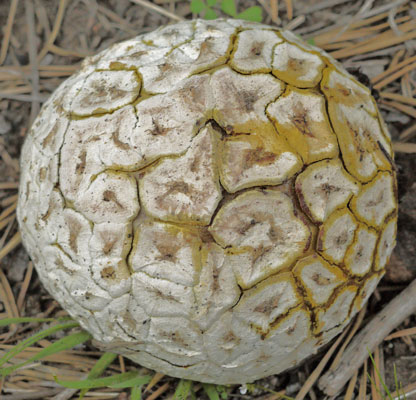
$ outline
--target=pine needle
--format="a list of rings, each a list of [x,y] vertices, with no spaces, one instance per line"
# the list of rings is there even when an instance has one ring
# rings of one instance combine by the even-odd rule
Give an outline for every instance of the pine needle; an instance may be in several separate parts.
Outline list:
[[[8,16],[7,21],[5,28],[3,32],[3,38],[1,46],[0,57],[0,65],[3,64],[6,58],[8,50],[10,39],[12,32],[12,28],[14,21],[18,5],[19,0],[12,0],[11,3]]]
[[[395,332],[387,337],[383,340],[387,341],[398,338],[406,336],[416,335],[416,327],[412,327],[412,328],[405,329]]]
[[[299,392],[294,400],[303,400],[308,393],[310,389],[313,385],[319,378],[324,368],[328,362],[330,358],[346,335],[348,333],[349,329],[346,328],[330,348],[321,360],[318,365],[315,369],[310,375],[307,379]]]

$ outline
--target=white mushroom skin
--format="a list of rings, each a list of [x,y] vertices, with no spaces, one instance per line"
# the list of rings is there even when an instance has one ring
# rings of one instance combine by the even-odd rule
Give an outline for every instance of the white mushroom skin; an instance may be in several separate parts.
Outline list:
[[[94,338],[97,345],[123,355],[144,366],[176,377],[223,384],[239,384],[276,374],[301,362],[338,334],[363,305],[381,277],[395,244],[397,213],[397,192],[391,144],[371,94],[326,53],[306,44],[289,32],[250,22],[222,19],[214,21],[187,21],[165,27],[118,44],[84,61],[80,71],[63,83],[45,103],[27,138],[22,151],[18,215],[23,241],[47,290]]]

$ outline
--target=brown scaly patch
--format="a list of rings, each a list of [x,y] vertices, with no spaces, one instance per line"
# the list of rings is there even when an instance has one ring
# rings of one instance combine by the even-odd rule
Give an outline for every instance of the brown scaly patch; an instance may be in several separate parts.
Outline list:
[[[268,235],[271,241],[276,242],[283,238],[284,234],[282,229],[273,223],[269,228]]]
[[[237,232],[242,235],[244,235],[249,229],[255,225],[256,225],[257,221],[253,218],[251,220],[245,223],[237,229]]]
[[[276,308],[279,304],[281,298],[281,294],[280,294],[271,298],[256,306],[253,311],[261,313],[266,315],[270,315]]]
[[[41,169],[40,167],[39,174],[39,178],[40,182],[43,182],[45,179],[47,175],[47,168],[43,167]]]
[[[86,166],[86,158],[87,154],[86,150],[83,150],[78,157],[79,161],[80,162],[76,164],[76,166],[75,170],[76,174],[81,175],[84,173]]]
[[[241,109],[242,113],[246,112],[248,113],[254,111],[254,104],[258,99],[258,94],[254,91],[244,90],[240,90],[231,82],[224,82],[224,92],[231,94],[229,95],[235,94],[233,96],[236,100],[238,104],[238,108]],[[228,107],[225,107],[223,112],[228,113],[229,111]],[[226,126],[226,131],[228,131]]]
[[[211,233],[209,232],[208,227],[200,227],[199,230],[199,236],[202,242],[205,243],[214,243],[215,241]]]
[[[123,209],[124,208],[123,206],[118,200],[116,195],[113,191],[109,190],[105,190],[103,193],[103,201],[108,202],[112,201],[111,202],[115,203],[118,207]]]
[[[187,344],[185,339],[184,338],[180,333],[179,331],[175,331],[171,333],[170,336],[172,340],[173,341],[178,344],[184,347],[188,347],[188,344]]]
[[[313,281],[319,285],[325,285],[330,283],[330,279],[322,276],[322,275],[318,273],[314,273],[311,278],[312,278]]]
[[[156,201],[158,205],[158,206],[162,208],[166,200],[166,198],[172,194],[177,193],[183,193],[188,195],[193,192],[192,191],[192,186],[183,181],[176,181],[169,184],[169,189],[162,195],[157,196]]]
[[[213,266],[212,283],[211,282],[212,296],[214,296],[215,297],[217,292],[220,290],[219,277],[220,272],[218,268],[215,266]]]
[[[340,191],[340,188],[334,185],[332,185],[327,183],[323,183],[320,187],[321,191],[325,193],[326,197],[328,197],[331,193]]]
[[[53,197],[51,197],[49,202],[49,206],[47,211],[43,216],[42,214],[41,219],[45,222],[47,221],[51,214],[55,209],[59,208],[59,205],[53,201]]]
[[[124,323],[133,331],[136,329],[137,325],[137,324],[133,317],[129,311],[126,311],[120,315]]]
[[[343,245],[347,242],[348,238],[348,232],[346,231],[342,232],[335,240],[337,245],[339,246]]]
[[[66,221],[69,231],[69,245],[71,249],[74,253],[78,253],[78,244],[77,242],[79,234],[82,228],[82,225],[76,219],[69,216],[67,216]]]
[[[252,55],[253,56],[260,56],[265,44],[265,42],[261,42],[257,41],[258,42],[253,42],[252,46],[250,50],[250,52]]]
[[[241,341],[241,339],[235,335],[232,331],[228,331],[223,337],[223,341],[226,343],[232,343],[230,342],[237,344]]]
[[[382,203],[384,199],[384,191],[380,191],[377,196],[377,197],[372,199],[366,203],[366,206],[369,207],[374,207]]]
[[[110,253],[113,248],[115,243],[116,243],[117,239],[114,239],[106,242],[105,243],[102,249],[103,253],[107,255],[108,254]]]
[[[177,241],[172,240],[172,237],[161,234],[157,234],[153,242],[157,249],[160,255],[157,258],[157,260],[164,261],[168,261],[174,263],[178,260],[176,255],[181,248],[181,244]]]
[[[172,64],[166,63],[162,63],[164,64],[159,65],[159,71],[160,75],[155,79],[156,82],[160,81],[166,77],[166,75],[168,75],[174,70],[174,66]]]
[[[152,117],[153,129],[146,132],[150,132],[151,135],[156,136],[162,136],[166,135],[169,131],[169,128],[164,128],[158,123],[157,119],[156,119]]]
[[[115,279],[116,277],[116,272],[113,267],[110,266],[110,267],[103,268],[100,273],[101,277],[105,279]]]
[[[129,150],[130,148],[130,146],[119,139],[119,132],[120,131],[116,130],[111,133],[111,137],[113,141],[116,146],[117,147],[123,150]]]
[[[196,85],[188,85],[181,89],[178,93],[183,101],[191,108],[189,109],[199,110],[199,108],[205,108],[205,100],[203,94],[201,96],[201,88],[200,88]]]
[[[290,71],[294,71],[302,74],[304,73],[307,66],[307,64],[305,64],[305,60],[299,59],[293,57],[289,57],[288,62],[288,66],[287,70]]]
[[[304,107],[299,101],[294,107],[293,110],[294,115],[291,119],[296,128],[304,135],[311,137],[315,137],[314,136],[309,125],[309,122],[306,109]]]
[[[361,260],[363,255],[363,251],[364,249],[362,245],[359,245],[359,246],[356,253],[354,258],[356,262],[359,262]]]
[[[351,89],[346,87],[339,83],[337,83],[333,86],[335,87],[331,90],[337,91],[340,95],[344,97],[348,97],[352,95],[353,93]],[[326,86],[325,85],[325,90],[330,90],[332,89]],[[332,97],[334,97],[333,95]]]
[[[198,58],[195,60],[197,65],[199,61],[203,61],[206,59],[211,55],[212,56],[216,56],[217,58],[217,53],[213,50],[213,46],[212,39],[208,38],[201,43]]]
[[[55,136],[59,129],[61,124],[59,120],[58,119],[49,133],[44,139],[41,144],[42,148],[45,148],[51,145],[55,137]]]
[[[66,267],[60,256],[56,257],[54,263],[57,268],[62,270],[68,274],[69,276],[73,275],[73,271]]]
[[[113,87],[109,87],[105,85],[107,83],[103,80],[92,81],[91,87],[92,91],[81,99],[80,104],[81,107],[89,107],[99,102],[107,97],[110,97],[112,101],[116,99],[122,98],[126,95],[126,91]]]
[[[200,167],[201,162],[201,158],[196,156],[195,156],[192,161],[189,168],[191,172],[195,173]]]
[[[264,148],[258,147],[255,149],[249,149],[244,151],[244,168],[250,168],[254,165],[271,165],[275,161],[277,156],[275,153],[267,151]]]
[[[149,287],[148,290],[152,292],[161,299],[164,300],[171,301],[176,303],[180,303],[180,301],[170,294],[169,293],[165,293],[160,290],[157,288],[153,287]]]
[[[287,335],[290,336],[295,332],[296,328],[296,322],[295,324],[287,329],[286,332]]]
[[[254,91],[249,91],[243,90],[238,93],[238,98],[239,102],[242,107],[243,111],[250,112],[254,111],[254,103],[258,100],[258,96],[256,92]]]
[[[352,135],[352,138],[355,144],[355,146],[359,154],[359,161],[362,162],[364,157],[364,154],[368,152],[366,150],[363,146],[361,142],[359,133],[355,130],[349,120],[346,120],[347,125]]]

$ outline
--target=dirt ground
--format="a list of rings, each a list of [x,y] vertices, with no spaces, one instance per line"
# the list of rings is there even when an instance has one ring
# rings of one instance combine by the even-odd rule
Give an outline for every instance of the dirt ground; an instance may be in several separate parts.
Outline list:
[[[42,104],[59,84],[76,70],[83,57],[94,54],[117,42],[173,21],[166,14],[187,19],[197,16],[190,12],[188,1],[170,0],[141,1],[117,0],[1,0],[0,5],[0,20],[2,47],[0,59],[0,265],[5,277],[1,277],[0,318],[8,317],[13,306],[5,303],[10,296],[16,300],[16,313],[21,316],[59,316],[65,314],[42,287],[18,238],[14,209],[16,202],[20,149],[30,125]],[[377,101],[394,141],[400,204],[397,243],[385,277],[370,300],[364,321],[364,325],[389,301],[408,285],[416,276],[416,62],[416,2],[381,0],[364,1],[333,0],[263,1],[245,0],[237,2],[239,11],[255,5],[263,8],[263,22],[289,28],[327,50],[353,71],[366,74],[372,83]],[[69,364],[61,365],[56,361],[35,365],[0,382],[0,399],[68,399],[77,397],[57,387],[51,375],[62,368],[74,379],[81,379],[100,353],[89,344],[74,351],[86,362],[80,367]],[[388,387],[395,391],[393,365],[404,388],[409,386],[408,399],[416,398],[416,336],[415,331],[411,334],[383,342],[379,347],[378,365]],[[258,382],[254,387],[232,387],[227,396],[246,399],[279,399],[278,393],[294,397],[325,353],[325,348],[320,354],[293,370]],[[170,398],[173,394],[178,380],[167,377],[159,377],[143,396],[149,400]],[[11,332],[0,328],[0,357],[7,348],[35,332],[40,326],[30,324]],[[97,398],[128,398],[127,390],[91,390]],[[131,362],[118,358],[108,370],[111,374],[135,367]],[[5,39],[11,9],[18,4],[5,51]],[[416,319],[414,315],[395,330],[400,331],[416,326]],[[315,385],[306,397],[312,400],[325,398]],[[377,394],[367,382],[367,393],[376,400]],[[39,54],[43,54],[36,69],[31,67]],[[389,67],[398,76],[382,75]],[[207,397],[197,385],[197,398]],[[360,48],[359,43],[369,40],[368,49]],[[354,391],[358,395],[360,384],[358,379]],[[27,392],[34,384],[37,391]],[[62,13],[61,24],[56,18]],[[349,34],[360,31],[362,36]],[[338,399],[346,398],[344,392]],[[151,9],[152,4],[160,9]],[[12,293],[6,296],[9,287]],[[278,2],[278,14],[275,7]]]

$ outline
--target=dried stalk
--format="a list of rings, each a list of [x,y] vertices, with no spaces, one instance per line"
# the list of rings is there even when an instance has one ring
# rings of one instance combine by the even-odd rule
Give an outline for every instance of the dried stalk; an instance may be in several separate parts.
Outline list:
[[[330,371],[323,375],[319,381],[319,386],[328,396],[333,396],[339,393],[355,372],[364,362],[369,356],[368,351],[372,350],[381,343],[388,334],[404,320],[416,312],[416,279],[411,284],[396,297],[378,314],[371,320],[361,332],[357,334],[346,350],[339,365],[334,371]]]

